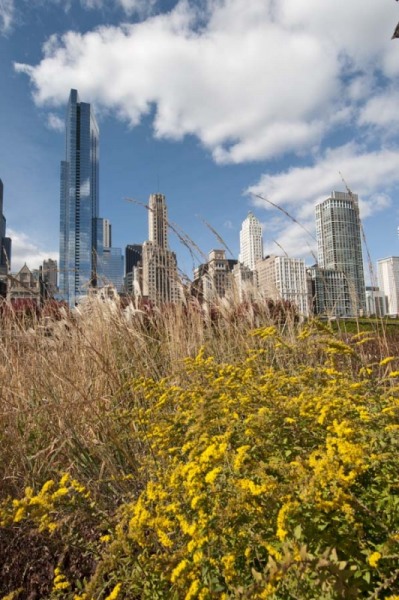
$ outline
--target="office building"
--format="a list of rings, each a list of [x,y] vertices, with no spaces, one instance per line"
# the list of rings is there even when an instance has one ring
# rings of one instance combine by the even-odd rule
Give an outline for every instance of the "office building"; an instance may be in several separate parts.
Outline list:
[[[343,272],[332,269],[323,269],[316,265],[309,268],[308,271],[311,289],[311,301],[310,306],[314,315],[324,315],[330,317],[349,317],[352,313],[352,303],[347,278]]]
[[[4,188],[2,180],[0,178],[0,275],[4,280],[10,269],[11,257],[11,238],[6,237],[6,220],[3,213],[3,200]]]
[[[143,249],[141,244],[128,244],[125,249],[125,271],[124,286],[127,293],[137,296],[142,296],[142,255]]]
[[[98,217],[94,220],[96,228],[96,245],[95,262],[96,278],[95,282],[97,288],[112,287],[119,293],[123,290],[124,284],[123,280],[124,270],[124,260],[121,248],[112,247],[112,226],[108,219]]]
[[[393,256],[387,258],[381,259],[377,261],[377,272],[379,288],[381,289],[387,298],[387,314],[390,316],[399,316],[399,257]]]
[[[39,278],[40,284],[42,288],[42,294],[43,298],[49,298],[54,297],[57,292],[57,284],[58,268],[57,261],[50,258],[43,261],[43,263],[39,270]]]
[[[128,244],[125,249],[125,276],[132,272],[134,267],[141,265],[142,259],[142,244]]]
[[[225,250],[215,249],[208,254],[208,262],[200,265],[194,271],[193,294],[205,302],[211,302],[229,295],[234,297],[235,290],[233,272],[234,267],[239,263],[234,259],[227,259]]]
[[[262,229],[261,225],[257,218],[250,211],[247,217],[243,222],[240,234],[240,255],[239,259],[241,263],[250,269],[251,271],[255,271],[257,261],[261,260],[263,257],[263,252]]]
[[[316,230],[318,250],[318,266],[323,269],[341,271],[347,279],[350,298],[350,314],[354,316],[363,314],[365,310],[365,288],[361,236],[361,228],[357,194],[333,191],[329,198],[319,203],[316,207]]]
[[[296,306],[300,315],[309,316],[309,295],[305,263],[303,259],[291,258],[284,256],[277,256],[271,255],[257,262],[256,267],[258,283],[258,289],[262,296],[277,301],[281,300],[287,301]]]
[[[144,243],[142,249],[142,294],[156,304],[172,302],[178,302],[181,298],[181,286],[177,272],[177,262],[175,253],[169,250],[168,243],[168,228],[166,198],[163,194],[151,194],[149,201],[149,240]]]
[[[96,285],[97,276],[96,269],[96,256],[98,252],[98,225],[96,221],[99,211],[99,129],[91,105],[80,101],[76,90],[71,90],[67,109],[66,128],[66,147],[65,160],[61,162],[60,227],[60,263],[59,282],[60,294],[71,306],[75,305],[81,296],[86,295],[89,287]]]
[[[238,261],[234,266],[232,270],[234,285],[234,299],[240,302],[254,300],[256,297],[256,271],[251,270],[249,267]]]

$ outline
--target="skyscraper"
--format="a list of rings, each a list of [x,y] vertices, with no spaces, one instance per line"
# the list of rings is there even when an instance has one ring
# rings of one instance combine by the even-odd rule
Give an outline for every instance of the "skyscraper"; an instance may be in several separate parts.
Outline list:
[[[71,306],[75,305],[81,295],[85,295],[89,286],[96,285],[96,265],[97,241],[99,202],[99,129],[90,104],[79,101],[78,91],[71,89],[67,110],[66,129],[66,153],[65,160],[61,162],[60,237],[60,272],[59,280],[60,294]]]
[[[316,230],[318,249],[318,266],[324,269],[330,269],[343,272],[348,284],[350,299],[350,312],[352,316],[360,314],[365,310],[365,288],[359,211],[358,202],[358,197],[356,194],[333,191],[330,197],[316,205]]]
[[[263,257],[262,227],[258,219],[250,211],[247,217],[243,222],[240,234],[240,261],[246,266],[253,271],[255,271],[256,263],[257,261],[262,259]]]
[[[10,266],[11,256],[11,239],[6,236],[6,220],[3,213],[3,194],[4,190],[2,181],[0,178],[0,276],[3,275],[4,276],[8,274]]]
[[[168,228],[166,199],[163,194],[151,194],[149,201],[149,240],[144,242],[142,252],[142,261],[143,295],[146,296],[155,303],[176,302],[180,299],[180,287],[177,272],[176,254],[168,249]]]

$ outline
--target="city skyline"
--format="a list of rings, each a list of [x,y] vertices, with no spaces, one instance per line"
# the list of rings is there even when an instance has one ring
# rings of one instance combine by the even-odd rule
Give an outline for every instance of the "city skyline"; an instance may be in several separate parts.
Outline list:
[[[101,210],[112,221],[115,245],[141,244],[145,239],[147,214],[143,206],[151,193],[161,192],[167,196],[170,217],[206,254],[219,243],[205,221],[223,238],[235,257],[239,252],[239,227],[250,209],[263,224],[265,254],[285,252],[308,259],[315,250],[313,222],[314,206],[334,189],[346,189],[340,175],[359,196],[360,211],[373,263],[379,258],[399,254],[398,227],[399,163],[397,103],[398,96],[399,44],[390,38],[398,17],[398,4],[387,0],[354,1],[348,6],[342,2],[324,8],[312,0],[281,0],[276,4],[265,0],[233,0],[219,3],[162,1],[129,3],[85,0],[63,6],[57,1],[31,6],[24,0],[10,1],[0,6],[0,68],[4,84],[0,100],[0,129],[6,142],[0,150],[0,174],[5,186],[4,202],[9,234],[13,239],[13,272],[26,261],[34,268],[46,258],[58,258],[59,182],[58,157],[62,155],[66,98],[71,88],[77,88],[85,101],[93,105],[100,125],[102,141]],[[202,258],[193,260],[175,235],[170,235],[170,246],[178,255],[179,265],[189,275]],[[272,205],[289,212],[304,230]]]

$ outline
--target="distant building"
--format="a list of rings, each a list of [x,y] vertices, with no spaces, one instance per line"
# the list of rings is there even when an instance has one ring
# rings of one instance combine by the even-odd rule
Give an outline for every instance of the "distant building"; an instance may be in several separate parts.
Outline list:
[[[257,262],[263,258],[263,252],[262,229],[261,225],[257,218],[250,211],[247,217],[243,222],[240,234],[240,255],[239,260],[252,271],[255,271]]]
[[[235,264],[232,270],[234,285],[234,291],[238,301],[253,300],[256,295],[256,271],[251,270],[249,267],[240,262]]]
[[[11,260],[11,238],[6,237],[6,220],[3,213],[3,200],[4,188],[2,180],[0,178],[0,280],[2,277],[5,282],[4,276],[6,276],[10,270]]]
[[[149,201],[149,240],[144,243],[142,249],[142,294],[156,304],[173,302],[177,302],[181,300],[181,285],[178,276],[176,255],[168,248],[168,225],[166,199],[163,194],[151,194]]]
[[[386,296],[388,305],[387,314],[391,316],[399,316],[399,257],[392,256],[387,258],[381,259],[377,261],[377,273],[379,286],[381,290]]]
[[[365,299],[365,289],[361,235],[361,228],[358,203],[358,196],[355,194],[333,191],[330,197],[316,205],[316,230],[318,249],[318,265],[321,269],[340,271],[346,276],[350,298],[350,312],[352,316],[363,314],[366,308]]]
[[[368,316],[373,316],[382,317],[388,314],[388,299],[384,292],[376,286],[366,286],[366,311]]]
[[[142,260],[143,248],[141,244],[128,244],[125,249],[125,277],[124,284],[126,292],[139,297],[142,293]]]
[[[99,129],[91,105],[80,101],[77,91],[72,88],[69,98],[66,122],[66,153],[65,160],[61,162],[60,235],[60,267],[59,280],[60,294],[71,306],[75,305],[81,296],[87,294],[88,288],[96,285],[96,257],[98,253],[98,226],[96,222],[99,212]]]
[[[316,265],[308,269],[311,285],[311,306],[312,312],[316,315],[325,315],[329,317],[348,317],[352,315],[352,304],[350,292],[347,279],[345,275],[342,271],[331,269],[323,269]]]
[[[40,268],[39,278],[42,289],[42,293],[43,297],[48,298],[54,297],[57,292],[57,286],[58,268],[57,261],[50,258],[45,260]]]
[[[119,293],[123,290],[124,284],[123,278],[124,270],[124,259],[121,248],[112,247],[112,227],[109,219],[97,218],[95,221],[97,228],[96,239],[97,237],[96,268],[96,287],[101,288],[108,286],[114,286],[115,290]]]
[[[136,267],[140,265],[142,261],[142,244],[128,244],[125,249],[125,275],[132,272],[134,267]]]
[[[234,287],[233,268],[238,264],[238,260],[226,259],[226,255],[224,250],[214,249],[209,254],[207,263],[199,265],[194,272],[193,293],[201,299],[207,302],[214,301],[225,296],[234,294]]]
[[[281,300],[288,301],[297,307],[299,313],[304,316],[309,316],[309,298],[305,263],[303,259],[291,258],[284,256],[277,256],[271,255],[257,262],[256,267],[258,282],[258,290],[265,298],[269,298],[275,301]]]
[[[33,301],[36,303],[40,303],[40,289],[39,280],[25,263],[18,273],[11,274],[7,295],[7,300],[28,299]]]

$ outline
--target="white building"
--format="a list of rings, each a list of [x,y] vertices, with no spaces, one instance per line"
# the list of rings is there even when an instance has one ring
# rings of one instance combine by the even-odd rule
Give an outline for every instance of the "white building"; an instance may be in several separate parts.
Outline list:
[[[330,197],[316,205],[316,231],[318,247],[318,266],[323,269],[341,271],[346,277],[351,300],[351,307],[350,311],[353,316],[361,314],[365,311],[365,286],[363,264],[361,236],[361,229],[358,202],[358,197],[356,194],[333,191]]]
[[[366,312],[368,316],[376,316],[381,317],[385,316],[388,312],[388,301],[387,297],[384,292],[377,287],[373,286],[366,286]]]
[[[399,257],[391,257],[381,259],[377,261],[377,272],[379,287],[387,297],[388,305],[388,315],[393,316],[399,316]]]
[[[247,217],[243,222],[240,234],[240,262],[253,271],[255,271],[257,262],[263,258],[263,252],[262,229],[261,225],[257,218],[250,212]]]
[[[306,269],[304,260],[282,256],[269,256],[264,259],[257,262],[256,268],[258,280],[258,287],[260,292],[266,297],[275,300],[282,300],[289,301],[297,307],[299,313],[304,316],[309,316],[309,299]]]

